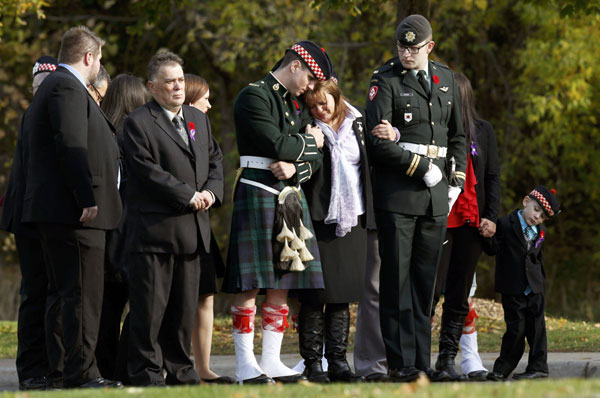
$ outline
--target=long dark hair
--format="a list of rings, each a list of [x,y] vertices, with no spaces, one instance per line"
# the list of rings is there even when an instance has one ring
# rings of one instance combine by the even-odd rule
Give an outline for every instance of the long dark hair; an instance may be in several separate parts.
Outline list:
[[[481,119],[476,110],[475,105],[472,87],[468,78],[463,74],[459,72],[454,72],[454,76],[460,93],[462,109],[461,108],[463,128],[467,137],[466,141],[467,149],[468,151],[472,141],[478,146],[478,142],[476,130],[476,125]]]
[[[209,85],[205,79],[197,75],[191,74],[185,74],[185,104],[189,105],[197,101],[204,96],[209,89]]]
[[[149,100],[149,95],[148,91],[140,79],[128,74],[120,74],[110,84],[102,103],[102,109],[108,118],[117,129],[119,131],[124,120],[131,112],[141,106]]]

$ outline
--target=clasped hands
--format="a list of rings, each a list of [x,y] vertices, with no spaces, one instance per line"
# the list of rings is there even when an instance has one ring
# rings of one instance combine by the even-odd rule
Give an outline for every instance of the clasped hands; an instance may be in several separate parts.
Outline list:
[[[213,196],[208,190],[204,190],[200,192],[196,191],[193,196],[189,203],[190,207],[197,211],[204,211],[209,209],[214,202]]]

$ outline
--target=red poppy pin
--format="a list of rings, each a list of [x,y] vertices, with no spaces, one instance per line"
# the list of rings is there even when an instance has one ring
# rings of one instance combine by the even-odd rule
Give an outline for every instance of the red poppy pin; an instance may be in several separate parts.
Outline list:
[[[188,125],[189,132],[191,139],[195,141],[195,126],[193,122],[189,122]]]
[[[433,74],[432,79],[435,84],[439,84],[439,77],[437,75],[434,75]]]
[[[535,248],[536,248],[544,241],[545,233],[546,232],[542,231],[541,230],[540,235],[539,239],[536,241]]]

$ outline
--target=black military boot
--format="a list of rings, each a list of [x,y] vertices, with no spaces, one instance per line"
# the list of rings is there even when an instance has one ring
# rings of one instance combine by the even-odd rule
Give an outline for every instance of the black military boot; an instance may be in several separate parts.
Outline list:
[[[321,304],[315,305],[302,303],[298,317],[299,349],[301,355],[304,360],[305,367],[304,374],[310,382],[321,383],[329,383],[329,379],[326,372],[323,371],[321,362],[323,354],[324,316]]]
[[[348,343],[350,320],[350,315],[347,302],[346,304],[326,304],[325,319],[325,356],[328,362],[328,377],[333,382],[344,382],[348,383],[357,382],[364,382],[364,377],[355,375],[351,370],[346,358]]]
[[[452,319],[443,316],[439,340],[439,354],[435,366],[436,369],[440,371],[446,371],[449,376],[449,381],[466,381],[466,376],[457,373],[455,367],[455,358],[457,354],[461,335],[464,323],[464,319],[461,320],[457,318]]]

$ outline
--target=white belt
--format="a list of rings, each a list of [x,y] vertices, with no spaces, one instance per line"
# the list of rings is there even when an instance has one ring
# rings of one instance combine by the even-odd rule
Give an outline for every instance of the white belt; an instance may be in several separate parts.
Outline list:
[[[275,195],[279,195],[281,192],[271,187],[256,181],[250,180],[244,178],[240,178],[238,182],[254,186],[265,190]]]
[[[250,156],[240,156],[240,167],[243,168],[261,169],[265,170],[269,170],[269,165],[277,160],[264,157]]]
[[[428,158],[434,159],[439,158],[445,158],[447,153],[447,147],[441,147],[434,145],[428,145],[418,144],[403,142],[399,142],[398,145],[402,148],[410,151],[416,154],[424,156]]]

